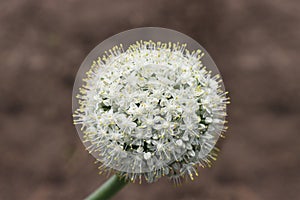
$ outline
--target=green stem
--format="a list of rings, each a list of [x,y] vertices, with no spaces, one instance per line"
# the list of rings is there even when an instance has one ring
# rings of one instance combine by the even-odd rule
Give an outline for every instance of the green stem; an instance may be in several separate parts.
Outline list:
[[[128,183],[124,178],[121,178],[116,175],[114,175],[101,186],[95,191],[86,198],[86,200],[105,200],[109,199],[113,196],[120,190]]]

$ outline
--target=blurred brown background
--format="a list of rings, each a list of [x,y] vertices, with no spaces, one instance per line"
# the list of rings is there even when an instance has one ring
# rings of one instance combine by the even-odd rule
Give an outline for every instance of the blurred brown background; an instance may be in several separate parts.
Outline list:
[[[151,200],[155,199],[206,200],[217,200],[300,199],[300,81],[300,61],[299,57],[300,43],[300,4],[298,0],[232,0],[222,1],[132,0],[81,1],[77,0],[56,1],[52,0],[43,1],[1,0],[0,5],[0,195],[0,200],[21,199],[39,200],[44,199],[82,199],[105,181],[105,177],[98,175],[97,166],[93,164],[94,160],[85,150],[72,124],[71,111],[71,92],[76,73],[82,61],[92,48],[108,37],[127,29],[144,26],[159,26],[174,29],[189,35],[207,49],[219,67],[232,100],[229,110],[229,129],[226,139],[221,142],[222,151],[213,168],[201,170],[200,175],[194,182],[189,181],[178,189],[165,179],[153,184],[130,184],[113,199]]]

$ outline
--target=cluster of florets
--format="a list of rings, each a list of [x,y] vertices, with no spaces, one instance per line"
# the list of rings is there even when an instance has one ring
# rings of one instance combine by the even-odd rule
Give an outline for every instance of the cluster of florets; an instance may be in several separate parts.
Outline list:
[[[215,144],[224,129],[227,99],[226,94],[222,89],[220,75],[212,76],[200,60],[205,54],[199,50],[191,53],[185,49],[186,45],[146,41],[140,41],[132,45],[125,51],[121,45],[113,48],[101,58],[94,62],[77,96],[80,107],[74,112],[74,123],[81,125],[82,136],[87,144],[89,151],[103,164],[99,167],[103,169],[113,169],[133,182],[144,177],[147,182],[152,182],[165,175],[173,178],[176,183],[186,175],[193,179],[193,175],[197,175],[196,166],[210,166],[216,155]]]

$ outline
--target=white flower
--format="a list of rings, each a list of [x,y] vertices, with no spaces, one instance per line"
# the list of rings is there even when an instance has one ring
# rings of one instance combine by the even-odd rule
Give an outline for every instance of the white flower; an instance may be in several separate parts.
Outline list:
[[[151,153],[149,152],[145,153],[144,154],[144,159],[147,160],[151,158]]]
[[[147,41],[143,41],[131,45],[125,52],[121,45],[112,49],[109,54],[94,62],[77,97],[78,99],[79,107],[74,114],[74,123],[81,125],[83,139],[91,145],[87,148],[102,164],[103,168],[113,169],[133,181],[143,175],[148,182],[152,182],[165,175],[169,176],[178,182],[179,177],[187,175],[193,180],[193,174],[197,174],[195,167],[197,164],[201,166],[209,166],[216,156],[215,144],[224,127],[224,120],[226,105],[228,101],[226,94],[222,89],[219,75],[212,77],[203,65],[201,60],[204,55],[200,50],[191,53],[185,49],[185,45]]]

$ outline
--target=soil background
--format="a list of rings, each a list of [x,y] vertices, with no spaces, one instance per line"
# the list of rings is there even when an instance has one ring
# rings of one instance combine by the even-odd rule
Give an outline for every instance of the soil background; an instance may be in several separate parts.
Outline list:
[[[220,141],[221,152],[217,161],[211,169],[202,169],[195,181],[189,181],[179,187],[175,187],[165,178],[154,184],[130,184],[113,199],[136,200],[170,199],[187,200],[249,200],[270,199],[275,200],[290,199],[300,199],[300,71],[299,51],[300,47],[300,2],[296,0],[230,0],[224,1],[184,0],[109,0],[93,1],[67,0],[63,1],[53,0],[40,1],[36,0],[0,0],[0,176],[0,200],[17,199],[44,200],[61,199],[82,199],[104,182],[107,178],[98,174],[97,165],[93,164],[94,160],[84,148],[72,124],[71,101],[72,89],[76,73],[85,56],[99,43],[110,36],[128,29],[145,26],[157,26],[169,28],[182,32],[196,39],[211,55],[221,71],[226,87],[230,94],[232,104],[228,108],[229,129],[224,140]]]

